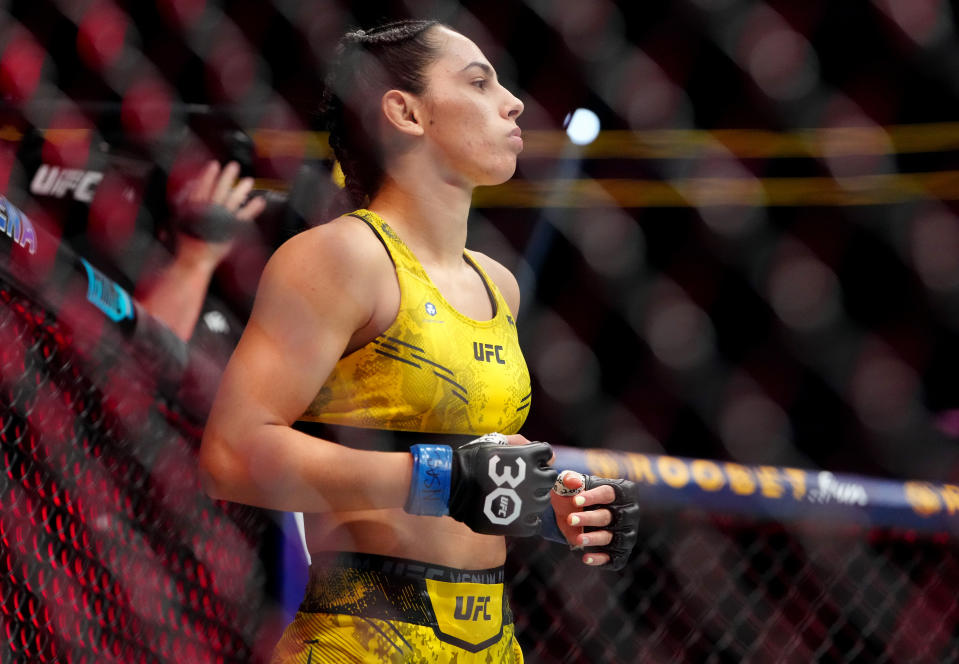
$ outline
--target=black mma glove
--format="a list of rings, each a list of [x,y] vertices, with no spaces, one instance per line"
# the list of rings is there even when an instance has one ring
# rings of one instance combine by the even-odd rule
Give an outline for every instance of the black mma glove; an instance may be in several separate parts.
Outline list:
[[[238,220],[233,212],[223,205],[214,203],[210,203],[187,210],[177,217],[177,227],[178,231],[207,242],[216,243],[231,241],[244,226],[244,223]]]
[[[496,433],[483,436],[454,450],[446,445],[415,445],[411,447],[414,463],[412,480],[405,510],[413,515],[449,516],[464,523],[477,533],[497,535],[530,536],[539,533],[542,512],[549,506],[549,492],[558,474],[548,464],[552,454],[550,446],[539,441],[521,445],[509,445],[504,435]]]
[[[585,507],[584,511],[607,509],[611,515],[611,523],[605,526],[595,527],[586,526],[582,529],[586,532],[606,530],[612,533],[612,542],[603,546],[585,546],[585,552],[605,553],[610,557],[610,561],[599,567],[615,571],[621,570],[625,566],[638,537],[638,526],[640,515],[634,482],[623,479],[610,479],[581,474],[584,482],[582,489],[568,490],[562,482],[562,475],[569,471],[564,471],[557,479],[553,490],[560,495],[571,496],[606,484],[613,488],[615,495],[613,502]],[[550,510],[548,514],[543,514],[544,523],[541,535],[545,538],[563,543],[568,543],[557,526],[555,513]]]
[[[586,552],[604,552],[610,556],[610,561],[601,567],[616,571],[621,570],[626,564],[637,539],[640,514],[635,492],[635,483],[624,479],[610,479],[591,476],[587,475],[584,489],[588,490],[604,485],[610,485],[617,496],[611,504],[588,506],[585,510],[608,509],[613,517],[609,525],[600,527],[584,527],[584,532],[600,530],[608,530],[613,534],[610,544],[600,547],[586,547]]]

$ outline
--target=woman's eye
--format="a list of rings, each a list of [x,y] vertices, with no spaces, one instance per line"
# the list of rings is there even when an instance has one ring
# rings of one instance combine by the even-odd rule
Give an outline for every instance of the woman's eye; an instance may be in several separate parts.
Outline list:
[[[473,85],[481,89],[485,89],[487,84],[487,83],[486,79],[478,79],[473,81]]]

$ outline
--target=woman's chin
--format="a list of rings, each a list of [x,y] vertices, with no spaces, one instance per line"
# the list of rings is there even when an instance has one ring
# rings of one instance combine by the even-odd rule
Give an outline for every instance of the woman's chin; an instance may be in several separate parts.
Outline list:
[[[516,170],[516,164],[514,160],[510,165],[499,168],[494,171],[490,171],[476,186],[495,186],[503,184],[512,178]]]

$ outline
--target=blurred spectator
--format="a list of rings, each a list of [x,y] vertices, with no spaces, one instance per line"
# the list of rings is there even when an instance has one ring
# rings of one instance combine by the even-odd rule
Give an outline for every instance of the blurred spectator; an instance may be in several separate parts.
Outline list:
[[[241,225],[252,221],[265,209],[266,203],[263,197],[248,198],[253,186],[253,179],[248,177],[236,181],[241,167],[233,160],[223,168],[215,161],[210,161],[197,178],[184,188],[177,216],[181,221],[177,227],[174,252],[171,258],[154,273],[147,273],[137,284],[135,296],[153,316],[167,324],[179,337],[188,342],[193,335],[214,271],[230,251]],[[214,310],[204,312],[204,324],[214,332],[227,324]]]
[[[252,197],[253,146],[249,136],[237,129],[216,126],[217,118],[202,117],[173,144],[145,146],[110,128],[108,115],[99,128],[42,131],[28,127],[18,150],[19,171],[11,180],[11,191],[20,190],[31,198],[68,244],[141,301],[147,311],[170,327],[179,337],[223,365],[230,354],[245,321],[258,274],[274,240],[264,236],[253,222],[267,206],[263,196]],[[239,285],[233,276],[241,272],[245,277]]]

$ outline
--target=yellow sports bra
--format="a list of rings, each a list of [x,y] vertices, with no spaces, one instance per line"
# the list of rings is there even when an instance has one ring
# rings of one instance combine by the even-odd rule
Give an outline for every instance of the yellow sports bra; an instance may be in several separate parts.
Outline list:
[[[515,322],[500,291],[467,250],[463,258],[481,275],[493,304],[494,316],[488,321],[475,321],[458,312],[444,299],[414,255],[383,219],[371,211],[362,209],[352,213],[370,226],[385,246],[395,267],[400,289],[400,305],[396,318],[387,330],[366,345],[341,358],[300,420],[337,425],[428,433],[479,434],[495,431],[509,434],[517,432],[525,421],[531,398],[530,376],[518,343]]]

